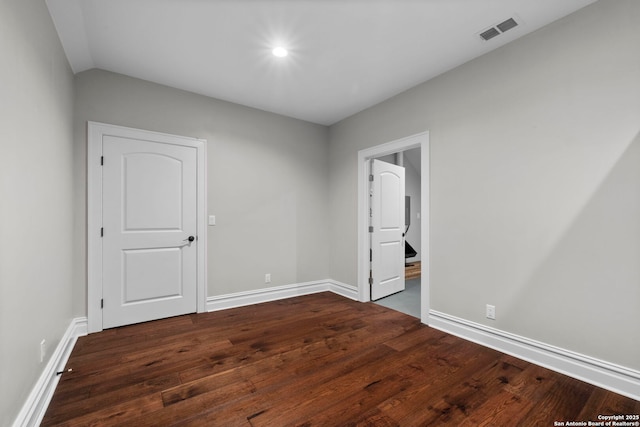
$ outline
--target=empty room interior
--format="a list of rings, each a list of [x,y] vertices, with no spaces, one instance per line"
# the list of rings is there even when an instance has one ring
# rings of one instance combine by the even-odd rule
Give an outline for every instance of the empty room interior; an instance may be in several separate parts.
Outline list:
[[[0,426],[117,424],[158,425],[351,425],[499,424],[507,416],[525,426],[588,421],[640,423],[640,0],[289,1],[6,0],[0,6],[2,96],[0,109]],[[81,371],[100,358],[123,374],[125,362],[144,357],[180,329],[194,346],[174,347],[176,369],[145,395],[128,383],[128,397],[95,415],[77,402],[116,399],[116,392]],[[347,338],[361,335],[373,330],[368,354]],[[219,370],[232,359],[244,365],[208,377],[203,365]],[[220,386],[218,400],[238,395],[237,401],[206,405]],[[189,420],[166,408],[197,408]],[[126,377],[152,382],[127,364]],[[333,369],[352,380],[343,384],[322,369]],[[469,369],[481,359],[491,366],[482,372]],[[113,415],[138,411],[134,423]],[[372,369],[356,368],[369,356]],[[279,381],[270,369],[289,373]],[[271,400],[277,385],[283,401]],[[74,409],[77,420],[63,418]]]

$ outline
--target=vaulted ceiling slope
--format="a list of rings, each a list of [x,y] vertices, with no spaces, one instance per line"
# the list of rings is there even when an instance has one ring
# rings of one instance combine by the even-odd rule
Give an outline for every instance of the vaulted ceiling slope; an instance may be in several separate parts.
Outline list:
[[[92,68],[99,68],[315,123],[329,125],[501,46],[590,4],[594,0],[177,0],[46,0],[73,71],[77,73]],[[286,58],[274,57],[270,51],[280,44],[290,51]],[[498,36],[485,41],[479,35],[491,28]],[[495,27],[511,18],[519,25],[502,32],[511,22]]]

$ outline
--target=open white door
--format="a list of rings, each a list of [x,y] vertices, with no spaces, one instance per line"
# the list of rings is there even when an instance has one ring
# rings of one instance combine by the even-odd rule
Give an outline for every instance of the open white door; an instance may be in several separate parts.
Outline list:
[[[103,311],[103,327],[108,328],[194,312],[197,307],[197,177],[197,153],[194,147],[156,142],[151,132],[146,140],[117,136],[105,135],[102,140],[103,158],[103,269],[102,273]]]
[[[376,300],[405,289],[404,258],[405,208],[405,171],[403,167],[373,159],[371,163],[370,188],[370,201],[371,271],[370,277],[371,291],[371,299]]]

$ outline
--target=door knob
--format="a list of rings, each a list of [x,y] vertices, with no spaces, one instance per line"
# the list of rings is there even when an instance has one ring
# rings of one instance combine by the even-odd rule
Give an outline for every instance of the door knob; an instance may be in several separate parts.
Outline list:
[[[192,242],[196,239],[195,238],[194,236],[189,236],[188,238],[183,240],[183,241],[187,241]]]

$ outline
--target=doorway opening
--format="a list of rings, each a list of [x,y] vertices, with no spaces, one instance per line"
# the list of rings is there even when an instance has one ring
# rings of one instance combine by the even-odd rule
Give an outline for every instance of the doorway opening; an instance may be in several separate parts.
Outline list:
[[[414,248],[419,248],[418,253],[420,262],[417,266],[417,257],[411,257],[407,259],[407,264],[412,264],[413,274],[419,274],[420,278],[418,282],[409,275],[407,293],[403,298],[409,297],[409,293],[414,293],[413,299],[419,301],[419,311],[413,310],[414,316],[418,313],[422,323],[428,324],[429,300],[429,206],[429,132],[425,132],[367,149],[358,152],[358,258],[359,262],[358,277],[359,299],[363,302],[371,301],[371,291],[369,279],[371,266],[370,261],[371,240],[369,234],[369,204],[370,192],[369,185],[370,163],[371,159],[390,158],[397,159],[396,153],[406,153],[413,162],[408,164],[417,174],[419,189],[409,190],[408,194],[415,191],[419,191],[418,197],[411,201],[411,224],[407,239]]]
[[[404,189],[404,218],[402,231],[404,248],[402,248],[401,260],[398,261],[400,273],[404,273],[404,285],[398,288],[399,290],[375,301],[375,303],[421,319],[420,307],[421,293],[421,257],[422,253],[420,232],[421,226],[420,222],[421,212],[421,148],[414,148],[376,159],[395,165],[404,169],[405,184]],[[374,297],[372,288],[372,299]]]

